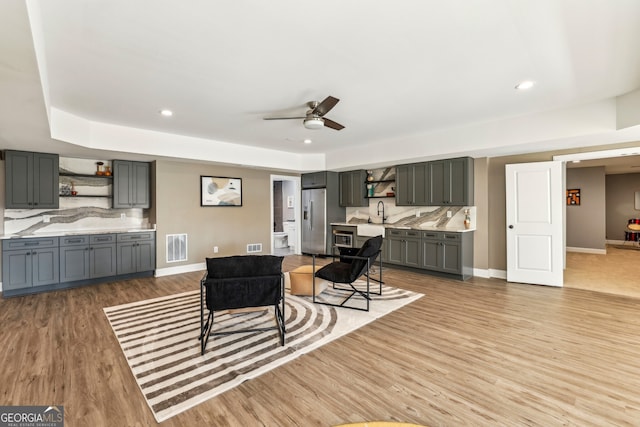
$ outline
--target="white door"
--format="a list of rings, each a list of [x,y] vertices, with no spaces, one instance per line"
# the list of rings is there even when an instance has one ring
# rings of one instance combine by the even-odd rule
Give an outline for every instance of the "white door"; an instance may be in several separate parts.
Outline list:
[[[538,162],[532,163],[506,165],[507,273],[507,281],[542,285],[563,286],[564,253],[563,230],[563,162]]]

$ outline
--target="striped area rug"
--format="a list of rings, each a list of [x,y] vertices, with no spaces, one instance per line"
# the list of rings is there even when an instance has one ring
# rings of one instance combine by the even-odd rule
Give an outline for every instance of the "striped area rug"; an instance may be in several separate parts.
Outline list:
[[[280,347],[277,328],[269,331],[216,336],[211,337],[204,356],[200,354],[200,343],[197,339],[200,325],[200,301],[199,290],[104,309],[134,376],[157,421],[161,422],[198,404],[346,334],[417,299],[423,295],[383,285],[383,296],[374,296],[369,312],[313,304],[310,297],[299,297],[286,294],[286,345]],[[239,313],[217,313],[213,331],[276,325],[272,306],[258,311]]]

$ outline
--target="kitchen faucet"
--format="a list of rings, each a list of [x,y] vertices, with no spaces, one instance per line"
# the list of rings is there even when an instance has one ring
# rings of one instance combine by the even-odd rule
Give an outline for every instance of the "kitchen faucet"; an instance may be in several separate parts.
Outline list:
[[[380,210],[382,210],[382,224],[384,224],[386,219],[384,209],[384,205],[383,201],[379,201],[377,207],[377,215],[380,216]]]

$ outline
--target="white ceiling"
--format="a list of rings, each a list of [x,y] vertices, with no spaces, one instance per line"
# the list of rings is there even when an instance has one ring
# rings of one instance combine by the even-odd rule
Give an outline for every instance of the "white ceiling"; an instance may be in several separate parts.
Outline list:
[[[130,158],[171,157],[291,170],[340,169],[469,154],[473,156],[498,155],[640,140],[640,125],[620,129],[615,98],[640,89],[640,0],[403,0],[328,0],[315,4],[293,0],[264,1],[53,0],[3,0],[0,4],[0,115],[0,147],[59,152],[69,156],[96,156],[96,149],[105,159],[124,152]],[[263,121],[265,115],[304,114],[306,101],[323,100],[329,94],[341,100],[326,116],[346,126],[342,131],[304,129],[301,120]],[[522,80],[534,80],[534,89],[516,92],[514,86]],[[172,109],[174,116],[166,119],[157,113],[164,108]]]

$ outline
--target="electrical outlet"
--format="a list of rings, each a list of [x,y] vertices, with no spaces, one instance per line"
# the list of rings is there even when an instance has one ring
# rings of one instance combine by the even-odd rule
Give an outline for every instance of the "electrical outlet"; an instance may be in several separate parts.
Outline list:
[[[122,220],[126,220],[126,215],[125,213],[121,213],[120,215],[120,219]]]
[[[416,218],[420,217],[420,210],[418,210],[420,209],[416,210],[415,214]]]
[[[218,246],[214,246],[213,251],[215,252],[213,253],[218,253],[219,251],[219,250]]]
[[[448,210],[446,214],[447,218],[451,218],[452,216],[452,211]]]
[[[43,215],[42,219],[43,223],[49,223],[50,221],[50,217],[51,219],[50,215]]]

